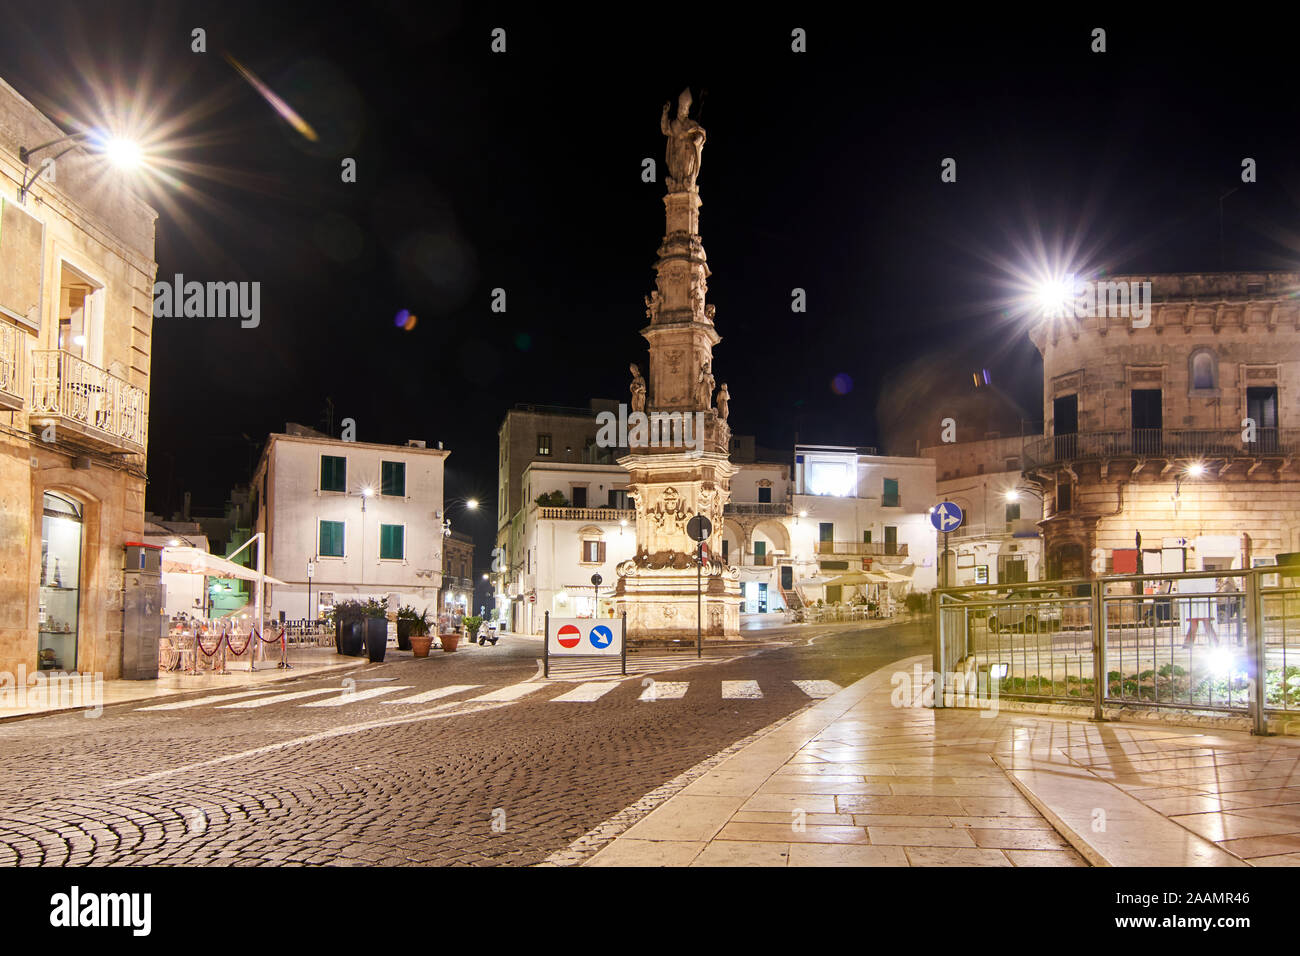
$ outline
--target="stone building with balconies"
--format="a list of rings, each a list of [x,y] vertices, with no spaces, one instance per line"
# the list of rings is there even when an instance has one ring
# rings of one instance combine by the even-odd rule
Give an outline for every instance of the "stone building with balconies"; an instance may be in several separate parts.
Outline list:
[[[99,156],[76,145],[56,155],[29,156],[30,167],[19,153],[64,137],[67,133],[0,80],[0,671],[73,670],[114,678],[123,675],[125,544],[143,540],[148,401],[153,344],[152,293],[155,277],[155,210],[128,190]]]
[[[1025,477],[1043,493],[1047,514],[1041,525],[1049,577],[1067,578],[1107,572],[1238,568],[1272,563],[1278,553],[1300,550],[1300,377],[1300,272],[1108,276],[1110,289],[1151,282],[1150,310],[1138,317],[1120,314],[1113,299],[1037,321],[1029,334],[1043,357],[1044,436],[1024,440]]]

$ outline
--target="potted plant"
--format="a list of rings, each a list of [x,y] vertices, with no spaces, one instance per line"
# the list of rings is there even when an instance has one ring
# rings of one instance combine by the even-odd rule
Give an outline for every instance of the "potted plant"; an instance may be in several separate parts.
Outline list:
[[[387,604],[372,598],[365,604],[364,630],[365,652],[371,662],[382,662],[385,657],[388,637]]]
[[[422,620],[422,616],[411,606],[402,606],[397,613],[397,645],[399,650],[412,650],[410,638],[415,632],[414,627],[415,623]],[[428,632],[427,623],[427,618],[424,618],[426,626],[423,632],[426,636]]]
[[[463,619],[463,624],[465,628],[468,639],[471,644],[475,643],[479,629],[481,628],[484,622],[483,618],[479,616],[468,616]]]
[[[366,605],[356,600],[343,600],[334,607],[334,614],[336,637],[336,650],[339,654],[347,656],[360,656],[364,645],[363,624],[366,614]]]
[[[440,632],[439,636],[442,649],[445,652],[451,652],[455,651],[458,645],[460,636],[459,632],[446,614],[443,618],[440,622]]]
[[[414,617],[414,609],[410,608],[411,615],[406,621],[408,628],[408,646],[413,652],[413,656],[419,658],[427,657],[432,643],[432,637],[430,633],[430,623],[427,609]],[[399,619],[399,630],[402,623]]]

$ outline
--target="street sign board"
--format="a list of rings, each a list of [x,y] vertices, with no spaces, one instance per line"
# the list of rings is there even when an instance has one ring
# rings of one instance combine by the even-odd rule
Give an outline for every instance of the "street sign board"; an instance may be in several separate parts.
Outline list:
[[[964,515],[961,508],[951,501],[945,501],[938,504],[930,513],[930,521],[937,531],[946,533],[954,531],[961,526],[964,520]]]
[[[712,525],[710,519],[703,515],[694,515],[687,523],[687,533],[694,540],[698,542],[702,542],[708,538],[712,532]]]
[[[547,640],[547,653],[551,656],[621,656],[623,649],[623,621],[622,617],[603,619],[580,618],[568,619],[550,617]]]

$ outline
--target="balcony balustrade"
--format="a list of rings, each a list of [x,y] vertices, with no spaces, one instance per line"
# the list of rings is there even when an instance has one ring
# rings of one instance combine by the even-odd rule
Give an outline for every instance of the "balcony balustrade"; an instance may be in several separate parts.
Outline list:
[[[1254,458],[1264,456],[1288,456],[1300,452],[1300,429],[1262,428],[1255,429],[1255,442],[1244,442],[1241,429],[1178,429],[1146,428],[1096,431],[1026,438],[1024,445],[1025,468],[1086,459],[1139,458],[1186,459],[1215,459]]]
[[[64,350],[38,350],[33,352],[30,415],[30,425],[38,430],[50,424],[76,436],[99,448],[112,451],[144,454],[147,441],[147,397],[145,391]]]
[[[22,374],[25,333],[15,326],[0,320],[0,408],[19,410],[23,408]]]

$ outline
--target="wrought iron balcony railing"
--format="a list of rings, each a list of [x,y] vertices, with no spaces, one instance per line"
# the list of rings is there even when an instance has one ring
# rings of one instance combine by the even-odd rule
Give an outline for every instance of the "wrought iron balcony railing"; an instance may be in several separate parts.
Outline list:
[[[0,319],[0,407],[21,411],[23,404],[22,381],[22,373],[25,333],[15,326]]]
[[[1144,428],[1085,432],[1027,438],[1024,444],[1024,463],[1026,468],[1093,458],[1107,459],[1112,458],[1218,459],[1289,455],[1300,452],[1300,429],[1256,428],[1253,442],[1243,441],[1243,429],[1180,429]]]
[[[791,503],[775,503],[767,502],[763,503],[729,502],[724,506],[724,515],[732,514],[737,515],[759,515],[788,516],[792,515],[793,509]]]
[[[908,543],[872,542],[831,542],[819,541],[816,545],[817,553],[823,555],[841,554],[846,555],[873,556],[908,556]]]
[[[33,353],[30,417],[33,428],[52,423],[100,447],[144,454],[147,440],[147,397],[145,391],[64,350],[38,350]]]

